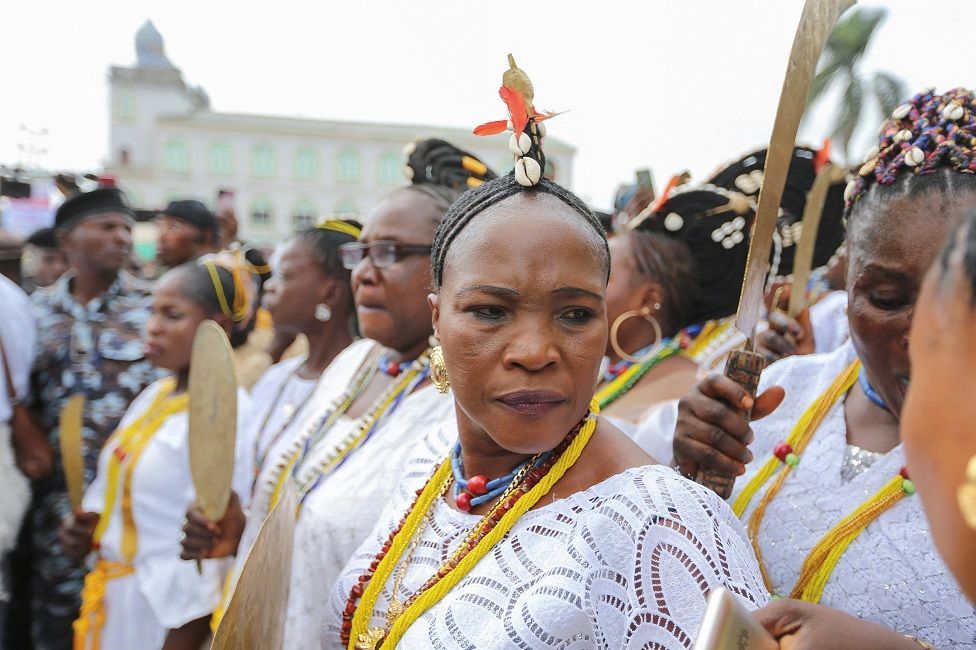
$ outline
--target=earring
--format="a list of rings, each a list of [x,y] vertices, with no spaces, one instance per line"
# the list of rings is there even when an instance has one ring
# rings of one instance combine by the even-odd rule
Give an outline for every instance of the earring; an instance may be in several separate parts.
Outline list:
[[[976,456],[972,456],[968,462],[965,474],[965,483],[958,490],[958,501],[960,509],[966,522],[971,528],[976,529]]]
[[[330,320],[332,316],[332,311],[329,305],[324,303],[320,303],[315,306],[314,315],[315,319],[319,321],[325,322]]]
[[[647,306],[642,309],[629,311],[622,314],[616,319],[612,325],[610,332],[610,343],[614,351],[620,358],[635,363],[639,363],[652,358],[657,355],[663,346],[663,335],[660,325]],[[655,332],[655,342],[651,349],[643,359],[632,356],[623,350],[618,341],[618,331],[623,322],[635,316],[641,316],[652,325]]]
[[[446,394],[451,386],[448,377],[442,349],[440,344],[432,348],[429,356],[430,370],[430,378],[436,390],[441,394]]]

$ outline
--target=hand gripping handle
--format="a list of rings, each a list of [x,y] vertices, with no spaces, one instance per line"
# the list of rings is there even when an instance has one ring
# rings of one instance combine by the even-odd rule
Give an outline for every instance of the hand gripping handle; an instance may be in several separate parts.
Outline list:
[[[760,376],[766,362],[761,355],[750,350],[733,350],[728,357],[725,369],[725,375],[744,388],[754,400],[757,395]],[[736,477],[716,472],[705,467],[700,467],[695,477],[695,481],[709,488],[724,499],[728,499],[732,493]],[[745,412],[748,419],[751,415],[751,409]]]

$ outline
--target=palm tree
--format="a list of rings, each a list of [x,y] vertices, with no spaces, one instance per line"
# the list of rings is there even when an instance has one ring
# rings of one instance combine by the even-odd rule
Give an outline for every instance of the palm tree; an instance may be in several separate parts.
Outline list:
[[[839,83],[843,88],[831,131],[831,137],[838,151],[847,159],[851,140],[864,113],[865,106],[872,98],[883,115],[887,115],[906,98],[905,84],[901,79],[887,72],[875,71],[866,76],[861,66],[861,60],[875,32],[887,16],[887,8],[865,8],[850,13],[837,24],[829,37],[819,64],[819,69],[813,81],[807,104],[808,108],[822,98],[828,89]]]

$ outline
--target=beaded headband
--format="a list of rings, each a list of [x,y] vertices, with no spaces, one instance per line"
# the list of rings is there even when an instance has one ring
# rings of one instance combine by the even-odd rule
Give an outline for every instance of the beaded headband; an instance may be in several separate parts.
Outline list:
[[[932,174],[944,166],[960,173],[976,173],[976,99],[972,90],[957,87],[939,96],[932,87],[917,94],[910,100],[894,109],[891,116],[882,123],[878,143],[869,150],[855,180],[849,183],[844,194],[848,209],[869,190],[872,183],[880,185],[892,185],[902,173],[909,172],[918,175]]]
[[[513,54],[508,54],[510,68],[503,73],[503,78],[499,93],[509,112],[509,119],[490,122],[480,125],[474,129],[475,135],[482,136],[495,135],[508,130],[513,132],[509,142],[509,149],[515,157],[515,165],[514,172],[517,182],[524,187],[536,186],[542,178],[545,162],[541,144],[545,133],[545,127],[542,122],[554,116],[558,113],[541,113],[534,108],[534,89],[531,81],[525,72],[516,66]]]

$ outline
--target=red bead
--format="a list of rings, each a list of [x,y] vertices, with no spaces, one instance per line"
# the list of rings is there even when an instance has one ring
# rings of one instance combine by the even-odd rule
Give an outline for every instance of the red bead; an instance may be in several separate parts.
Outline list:
[[[479,496],[487,494],[487,478],[483,475],[476,475],[467,480],[467,490],[474,495]]]
[[[356,605],[354,602],[348,602],[344,612],[345,616],[350,616],[355,613]]]
[[[469,512],[471,508],[471,503],[472,495],[467,492],[461,492],[456,498],[455,502],[458,509],[463,512]]]
[[[786,456],[794,451],[791,445],[784,442],[776,445],[773,452],[775,457],[779,459],[781,462],[785,462]]]
[[[902,478],[906,480],[910,480],[910,477],[908,472],[907,467],[903,466],[900,470],[899,474]]]

